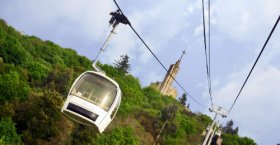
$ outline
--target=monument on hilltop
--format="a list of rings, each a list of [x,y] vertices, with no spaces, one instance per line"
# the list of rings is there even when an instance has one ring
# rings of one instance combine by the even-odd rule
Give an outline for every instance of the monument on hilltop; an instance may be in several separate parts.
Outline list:
[[[149,85],[159,91],[163,95],[165,95],[172,96],[175,100],[178,94],[176,88],[172,87],[172,83],[173,83],[176,76],[179,70],[180,63],[185,53],[185,51],[183,51],[182,55],[179,60],[177,60],[175,64],[170,65],[170,66],[167,73],[166,74],[163,81],[162,82],[158,82],[152,83]]]

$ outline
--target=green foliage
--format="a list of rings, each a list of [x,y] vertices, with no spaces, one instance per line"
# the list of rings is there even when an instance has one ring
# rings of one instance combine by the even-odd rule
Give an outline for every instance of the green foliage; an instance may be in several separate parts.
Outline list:
[[[121,55],[121,58],[114,63],[115,67],[119,72],[127,74],[125,73],[128,73],[130,70],[130,64],[127,62],[129,62],[129,58],[128,55]]]
[[[72,133],[72,137],[71,144],[76,145],[74,144],[85,145],[91,144],[96,140],[96,136],[97,132],[96,129],[87,127],[80,125],[78,125],[74,131]]]
[[[0,104],[0,108],[1,112],[0,110],[0,116],[3,117],[13,117],[15,114],[14,106],[11,102],[10,104],[8,101],[3,104],[1,106]],[[17,102],[16,100],[15,102]]]
[[[105,74],[113,78],[117,77],[121,75],[118,71],[116,71],[118,70],[113,67],[107,64],[102,65],[100,64],[102,66],[100,66],[102,70],[103,70],[107,73]]]
[[[57,128],[56,123],[59,119],[61,116],[60,111],[63,101],[62,102],[62,97],[59,93],[52,91],[46,91],[42,94],[34,94],[30,95],[27,101],[22,103],[17,106],[16,110],[17,116],[16,115],[16,120],[19,124],[18,129],[22,131],[23,133],[23,140],[28,143],[34,143],[36,140],[33,139],[45,139],[45,140],[55,136],[58,132],[59,131]]]
[[[23,144],[21,142],[20,136],[17,134],[16,130],[15,125],[12,120],[11,118],[1,118],[0,123],[0,144],[8,144],[19,145]]]
[[[118,127],[114,129],[109,133],[107,133],[99,135],[97,141],[92,143],[95,145],[137,145],[140,143],[134,135],[132,128],[128,127]]]
[[[211,121],[212,123],[212,119],[208,116],[203,114],[198,114],[200,115],[195,116],[198,121],[206,125],[210,123]]]
[[[136,79],[132,76],[130,75],[126,75],[119,78],[116,78],[116,80],[120,86],[123,96],[122,95],[122,100],[121,107],[119,111],[124,113],[128,113],[134,111],[143,104],[145,100],[143,92],[138,79]]]
[[[23,62],[27,62],[30,56],[30,54],[26,51],[25,50],[21,45],[19,41],[18,41],[16,37],[9,35],[8,34],[4,41],[5,43],[1,45],[0,46],[0,55],[4,60],[4,61],[8,63],[12,63],[16,65],[19,65],[25,63]]]
[[[181,138],[175,138],[168,136],[167,135],[164,141],[164,144],[167,145],[189,145],[189,144],[185,139]]]
[[[226,126],[222,128],[223,132],[230,134],[238,134],[238,130],[239,130],[237,126],[234,130],[233,128],[234,122],[231,120],[227,122]]]
[[[197,133],[197,129],[198,123],[197,125],[197,120],[194,119],[194,118],[184,115],[183,115],[179,113],[179,114],[176,115],[176,118],[177,120],[180,125],[181,129],[183,129],[184,130],[186,134],[193,134]]]
[[[27,67],[28,71],[29,79],[30,77],[31,81],[39,81],[39,82],[48,75],[49,71],[49,68],[47,67],[43,64],[38,62],[30,62],[32,63],[28,63]]]
[[[185,106],[186,104],[187,98],[187,94],[185,92],[182,96],[182,97],[179,98],[180,103]]]
[[[7,145],[5,141],[4,140],[5,137],[3,135],[0,139],[0,145]]]
[[[223,134],[222,136],[223,140],[222,144],[225,145],[257,145],[253,140],[247,137],[239,137],[238,135],[234,134]]]
[[[12,71],[9,72],[5,74],[0,75],[0,102],[6,101],[8,100],[12,100],[15,98],[25,99],[28,96],[30,89],[29,85],[25,82],[21,80],[20,81],[20,76],[18,72]]]
[[[165,103],[162,99],[162,96],[159,91],[157,91],[151,87],[148,87],[143,89],[144,93],[144,95],[145,95],[149,102],[149,103],[145,105],[150,105],[145,107],[147,107],[161,110],[163,107],[164,109]]]
[[[73,77],[73,70],[68,68],[67,69],[60,67],[62,66],[57,65],[47,76],[44,80],[43,86],[47,89],[55,90],[64,95],[67,95],[68,91],[70,88],[72,83]]]
[[[230,121],[228,121],[226,125],[223,127],[222,128],[222,132],[223,130],[224,134],[222,134],[223,142],[224,145],[256,145],[256,143],[251,139],[247,137],[239,137],[238,134],[238,130],[239,130],[237,126],[234,130],[234,127],[233,129],[234,123],[231,119]]]
[[[147,100],[147,98],[145,98],[143,91],[140,84],[139,80],[135,78],[131,75],[127,75],[118,71],[117,70],[117,69],[111,66],[107,65],[104,65],[100,67],[105,71],[107,75],[116,80],[120,87],[122,92],[122,100],[121,105],[118,112],[122,115],[126,115],[131,112],[135,111],[141,107]]]
[[[161,118],[165,121],[167,120],[170,121],[174,120],[176,117],[177,109],[178,109],[176,105],[171,105],[169,106],[168,106],[162,110],[162,114]]]

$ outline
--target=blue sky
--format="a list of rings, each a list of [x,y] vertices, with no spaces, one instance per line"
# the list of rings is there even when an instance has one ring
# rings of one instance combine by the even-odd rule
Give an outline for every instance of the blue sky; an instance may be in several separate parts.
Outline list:
[[[211,69],[213,88],[213,103],[225,108],[229,108],[240,88],[269,33],[280,13],[280,0],[250,0],[246,1],[242,0],[227,1],[217,0],[211,0]],[[186,50],[187,54],[183,58],[177,80],[198,100],[205,105],[209,105],[210,101],[207,91],[207,84],[203,43],[201,0],[195,0],[156,0],[152,1],[146,0],[139,1],[135,0],[126,1],[119,0],[119,4],[135,28],[160,59],[166,67],[175,62],[181,55],[181,50]],[[117,10],[112,0],[61,0],[57,1],[53,0],[0,0],[0,17],[18,30],[30,35],[35,35],[45,40],[50,40],[64,47],[75,49],[80,54],[93,59],[110,31],[108,23],[110,18],[109,12]],[[280,126],[278,120],[280,120],[280,91],[279,87],[280,81],[280,26],[278,26],[273,35],[255,69],[230,115],[227,119],[220,119],[220,123],[232,118],[239,129],[240,135],[253,137],[259,145],[267,145],[280,143]],[[165,72],[143,45],[128,26],[120,25],[101,58],[101,62],[111,64],[123,54],[129,54],[133,75],[139,78],[143,86],[147,86],[151,82],[163,80]],[[202,112],[210,115],[205,108],[200,107],[188,98],[192,110],[196,112]],[[182,92],[178,86],[174,85],[178,90],[181,96]]]

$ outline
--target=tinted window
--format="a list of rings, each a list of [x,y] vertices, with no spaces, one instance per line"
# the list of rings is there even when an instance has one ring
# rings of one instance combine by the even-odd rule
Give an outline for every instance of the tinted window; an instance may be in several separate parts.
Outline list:
[[[85,99],[99,106],[105,110],[108,111],[112,104],[116,96],[117,90],[117,88],[113,83],[106,79],[102,77],[95,74],[90,73],[86,73],[79,79],[73,88],[71,92],[71,94]]]

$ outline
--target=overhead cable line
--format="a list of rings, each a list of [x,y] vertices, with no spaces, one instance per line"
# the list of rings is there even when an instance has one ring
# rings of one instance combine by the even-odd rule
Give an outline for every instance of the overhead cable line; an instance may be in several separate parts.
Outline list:
[[[263,46],[258,56],[253,65],[242,86],[232,105],[229,110],[228,114],[230,113],[236,102],[242,91],[250,76],[258,61],[260,57],[263,52],[263,51],[265,48],[273,33],[278,24],[280,19],[280,14],[275,24],[270,33]]]
[[[208,1],[208,16],[209,20],[208,18],[209,32],[208,30],[209,40],[208,38],[209,45],[207,46],[209,46],[208,50],[209,56],[208,58],[207,50],[206,33],[205,18],[205,14],[203,13],[205,13],[204,9],[205,11],[204,4],[204,0],[202,0],[202,5],[203,21],[203,29],[204,45],[204,50],[206,62],[207,79],[208,81],[208,90],[211,102],[211,105],[213,105],[212,92],[211,84],[210,67],[210,8],[209,10],[210,6],[210,1]]]
[[[204,105],[191,96],[191,94],[184,88],[182,86],[168,71],[168,70],[159,59],[146,43],[142,38],[137,32],[131,24],[127,18],[126,19],[128,20],[128,24],[133,31],[146,47],[149,51],[159,63],[164,69],[168,74],[184,92],[195,102],[202,107],[203,107],[207,108],[208,107]],[[117,0],[114,0],[114,2],[118,8],[119,11],[124,15],[123,11],[121,9],[116,1]]]
[[[208,59],[209,66],[208,64],[209,68],[209,73],[210,83],[209,81],[210,87],[210,96],[212,101],[212,88],[211,73],[211,46],[210,48],[211,44],[210,46],[211,42],[211,28],[210,21],[211,23],[210,15],[211,15],[210,11],[211,13],[210,8],[211,4],[210,0],[208,0],[208,56],[209,54],[208,58],[209,60]]]

